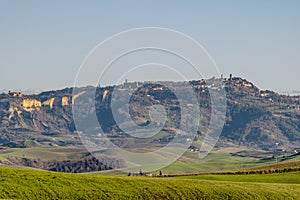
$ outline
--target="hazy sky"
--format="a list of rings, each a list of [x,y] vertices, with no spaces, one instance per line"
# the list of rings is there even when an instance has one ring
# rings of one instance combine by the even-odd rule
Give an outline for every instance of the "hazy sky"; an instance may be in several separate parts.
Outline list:
[[[267,1],[255,0],[243,1],[239,0],[233,1],[177,1],[173,0],[165,1],[71,1],[28,1],[0,0],[0,89],[26,89],[30,88],[53,89],[68,87],[72,86],[77,70],[84,59],[96,45],[110,36],[124,30],[140,27],[161,27],[173,29],[184,33],[195,39],[205,47],[219,67],[221,73],[228,75],[230,73],[248,79],[261,88],[282,91],[300,90],[300,33],[300,1],[279,1],[273,0]]]

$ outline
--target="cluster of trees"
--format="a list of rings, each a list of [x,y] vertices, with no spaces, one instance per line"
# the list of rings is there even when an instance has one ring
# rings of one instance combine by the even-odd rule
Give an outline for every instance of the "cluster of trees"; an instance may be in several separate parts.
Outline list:
[[[12,163],[19,165],[36,168],[44,169],[52,171],[61,172],[81,173],[106,170],[118,168],[125,167],[125,162],[122,160],[117,159],[110,157],[102,156],[98,158],[96,158],[92,156],[87,156],[77,160],[55,161],[42,161],[39,159],[20,158],[16,157],[8,157],[8,160]]]

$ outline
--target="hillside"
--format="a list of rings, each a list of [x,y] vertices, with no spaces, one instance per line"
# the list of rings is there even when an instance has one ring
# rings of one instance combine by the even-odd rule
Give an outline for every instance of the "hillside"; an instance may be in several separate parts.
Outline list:
[[[298,199],[300,195],[299,172],[263,175],[209,175],[169,178],[123,177],[112,177],[96,175],[80,175],[48,172],[24,169],[15,169],[0,167],[0,174],[1,178],[0,189],[0,198],[7,199]]]
[[[261,91],[253,84],[241,78],[234,77],[231,79],[222,79],[227,94],[227,106],[226,123],[221,135],[221,140],[232,142],[239,145],[245,145],[253,148],[271,150],[275,148],[288,149],[292,149],[300,146],[300,97],[293,97],[281,95],[271,91]],[[72,97],[73,88],[68,88],[63,90],[43,92],[37,95],[24,95],[20,93],[10,92],[6,94],[4,93],[0,95],[0,145],[7,147],[31,147],[25,141],[30,140],[34,140],[38,143],[59,146],[73,145],[80,144],[74,123],[72,113],[72,106],[75,100],[85,92],[86,88],[81,88],[77,89],[78,93]],[[180,106],[173,93],[166,87],[161,87],[161,85],[175,85],[184,91],[185,83],[169,82],[162,84],[148,84],[134,93],[130,110],[131,116],[124,115],[123,124],[130,117],[134,118],[137,124],[142,126],[147,124],[150,120],[147,107],[154,104],[160,104],[166,107],[168,111],[168,117],[164,129],[170,134],[159,139],[159,142],[165,143],[172,139],[172,130],[176,129],[181,118],[186,116],[180,116]],[[112,92],[119,87],[107,87],[103,88],[96,88],[96,111],[98,119],[105,134],[124,137],[124,133],[120,129],[113,118],[110,106]],[[208,89],[215,86],[208,81],[201,80],[189,82],[193,87],[198,99],[202,115],[200,125],[198,132],[199,139],[204,136],[209,124],[210,114],[210,95]],[[122,94],[137,88],[138,83],[129,83],[126,85],[122,85]],[[115,140],[118,145],[126,145],[123,140]],[[82,115],[88,115],[90,111],[82,110]],[[59,140],[53,140],[52,137],[63,137]]]

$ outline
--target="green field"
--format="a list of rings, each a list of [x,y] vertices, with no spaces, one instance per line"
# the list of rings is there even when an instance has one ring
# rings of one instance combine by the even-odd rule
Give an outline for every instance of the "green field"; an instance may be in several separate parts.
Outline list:
[[[117,177],[105,176],[97,174],[70,174],[49,172],[34,170],[0,167],[0,199],[299,199],[300,195],[300,172],[294,172],[277,174],[259,175],[208,175],[173,177],[166,178],[134,177]]]
[[[263,160],[249,156],[235,156],[230,153],[234,152],[245,151],[245,148],[229,147],[224,148],[215,149],[203,159],[198,159],[198,153],[188,151],[176,161],[170,165],[163,168],[162,170],[163,174],[191,174],[219,172],[239,170],[252,168],[255,170],[263,169],[266,164],[271,164],[270,168],[274,169],[279,168],[284,168],[284,163],[294,161],[300,160],[300,156],[295,157],[284,160],[278,158],[278,164],[275,165],[276,161],[275,159]],[[34,159],[44,161],[78,160],[88,153],[87,150],[82,147],[74,147],[70,146],[66,147],[39,147],[25,148],[12,148],[0,150],[0,160],[5,160],[8,156]],[[94,172],[108,175],[120,175],[125,174],[115,170],[106,171]],[[114,155],[113,152],[106,151],[105,155]],[[253,154],[257,152],[253,150],[246,150]],[[141,152],[143,149],[136,149],[135,152]],[[153,172],[158,174],[160,170]],[[147,169],[142,169],[143,171],[147,171]],[[135,170],[138,172],[140,168]]]
[[[35,147],[33,148],[11,148],[4,150],[0,151],[0,160],[2,160],[10,156],[22,157],[34,159],[38,159],[44,161],[51,161],[55,160],[58,161],[70,159],[77,159],[81,157],[85,154],[87,153],[85,148],[79,147]]]
[[[298,169],[300,166],[300,156],[296,156],[278,159],[270,159],[264,160],[250,156],[234,156],[231,152],[243,152],[250,155],[255,154],[260,154],[264,152],[237,147],[224,147],[215,149],[204,159],[198,160],[198,153],[188,151],[174,163],[162,169],[163,175],[199,173],[209,173],[193,176],[155,177],[141,177],[135,176],[127,177],[126,173],[114,170],[82,174],[57,173],[40,170],[35,170],[23,167],[19,168],[11,168],[0,166],[0,199],[300,199],[300,171],[287,172],[283,173],[274,173],[274,170],[293,169]],[[35,146],[31,148],[14,148],[1,150],[0,160],[11,156],[32,158],[46,161],[51,160],[57,160],[78,159],[87,153],[85,149],[81,147],[51,147]],[[228,175],[208,174],[219,172],[252,172],[267,171],[272,170],[271,174]]]
[[[157,174],[161,171],[165,174],[170,175],[187,174],[211,173],[229,171],[227,172],[236,171],[241,171],[246,170],[253,169],[253,171],[270,169],[279,169],[290,168],[295,165],[300,167],[300,156],[296,156],[291,158],[285,159],[273,159],[263,160],[258,158],[250,157],[232,156],[231,152],[239,151],[244,149],[238,148],[224,148],[217,150],[215,150],[210,153],[203,159],[198,159],[198,154],[193,152],[188,151],[180,158],[176,161],[170,165],[160,170],[153,172]],[[108,171],[94,172],[96,173],[100,173],[104,175],[122,175],[123,173],[117,170],[106,170]],[[285,164],[289,163],[287,167]]]

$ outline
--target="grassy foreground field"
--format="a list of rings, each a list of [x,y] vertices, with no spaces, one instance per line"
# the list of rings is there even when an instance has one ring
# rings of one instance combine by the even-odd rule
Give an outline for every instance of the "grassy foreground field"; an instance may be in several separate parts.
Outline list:
[[[117,177],[105,176],[97,174],[73,174],[57,173],[35,170],[0,167],[0,199],[300,199],[300,172],[294,172],[277,174],[255,175],[206,175],[185,177],[163,178],[137,177]]]

